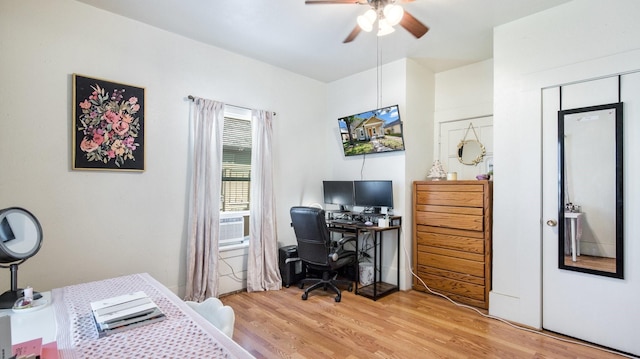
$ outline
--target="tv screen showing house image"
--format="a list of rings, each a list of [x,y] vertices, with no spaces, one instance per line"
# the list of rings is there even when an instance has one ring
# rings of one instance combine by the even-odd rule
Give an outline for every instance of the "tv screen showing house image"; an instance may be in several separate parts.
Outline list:
[[[402,131],[402,125],[398,105],[394,105],[341,118],[338,119],[341,139],[345,156],[361,155],[375,153],[383,153],[395,151],[401,151],[405,150]]]

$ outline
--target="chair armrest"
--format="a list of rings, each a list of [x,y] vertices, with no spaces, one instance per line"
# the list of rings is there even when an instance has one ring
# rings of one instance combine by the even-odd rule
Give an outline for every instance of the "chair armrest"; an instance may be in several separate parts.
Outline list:
[[[354,242],[356,241],[356,237],[354,236],[347,236],[343,237],[339,240],[335,242],[340,246],[344,246],[343,245],[349,242]]]

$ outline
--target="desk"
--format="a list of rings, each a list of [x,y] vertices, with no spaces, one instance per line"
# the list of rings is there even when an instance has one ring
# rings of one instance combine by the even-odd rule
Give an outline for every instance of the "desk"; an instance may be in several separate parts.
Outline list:
[[[90,358],[94,359],[137,358],[251,358],[254,357],[188,306],[167,288],[147,274],[143,273],[53,289],[50,294],[52,301],[47,308],[30,313],[12,313],[12,329],[14,325],[14,318],[19,320],[16,325],[21,326],[15,339],[12,337],[14,343],[40,337],[46,338],[39,330],[45,320],[49,329],[54,328],[60,358]],[[91,313],[90,302],[142,290],[158,305],[166,316],[166,320],[99,338]]]
[[[346,232],[354,233],[356,237],[356,242],[359,243],[360,234],[366,232],[373,232],[374,248],[373,255],[374,279],[372,284],[363,287],[359,287],[359,270],[356,271],[356,278],[355,293],[375,300],[381,297],[399,290],[400,278],[400,240],[401,216],[393,216],[390,220],[395,225],[387,227],[369,226],[362,224],[351,224],[332,221],[327,221],[330,230],[334,230],[340,232]],[[387,283],[382,281],[382,238],[383,232],[390,231],[396,231],[397,265],[396,284]],[[358,262],[359,264],[358,251],[356,250]],[[359,245],[355,244],[357,249]]]

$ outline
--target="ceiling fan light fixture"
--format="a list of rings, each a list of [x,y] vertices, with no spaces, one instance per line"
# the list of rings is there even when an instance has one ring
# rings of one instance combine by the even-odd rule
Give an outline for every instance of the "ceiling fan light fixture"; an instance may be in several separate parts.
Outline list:
[[[383,13],[387,22],[390,26],[394,26],[398,24],[401,20],[404,14],[404,10],[401,6],[389,3],[383,8]]]
[[[378,29],[377,36],[384,36],[393,33],[395,30],[387,21],[386,19],[380,19],[378,22]]]
[[[371,9],[368,9],[364,14],[357,17],[357,22],[361,29],[367,32],[368,32],[372,31],[373,27],[373,25],[377,17],[377,15],[375,11]]]

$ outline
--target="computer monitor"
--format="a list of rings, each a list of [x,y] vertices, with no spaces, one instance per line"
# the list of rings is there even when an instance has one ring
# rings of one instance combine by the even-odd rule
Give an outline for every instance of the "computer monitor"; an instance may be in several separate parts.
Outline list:
[[[353,181],[323,181],[323,185],[324,201],[325,204],[332,204],[339,205],[341,211],[345,211],[345,206],[352,206],[354,203],[353,195],[354,197]]]
[[[381,207],[393,207],[393,189],[391,180],[367,180],[365,181],[354,181],[354,205],[365,207],[373,207],[374,213],[380,213]]]

